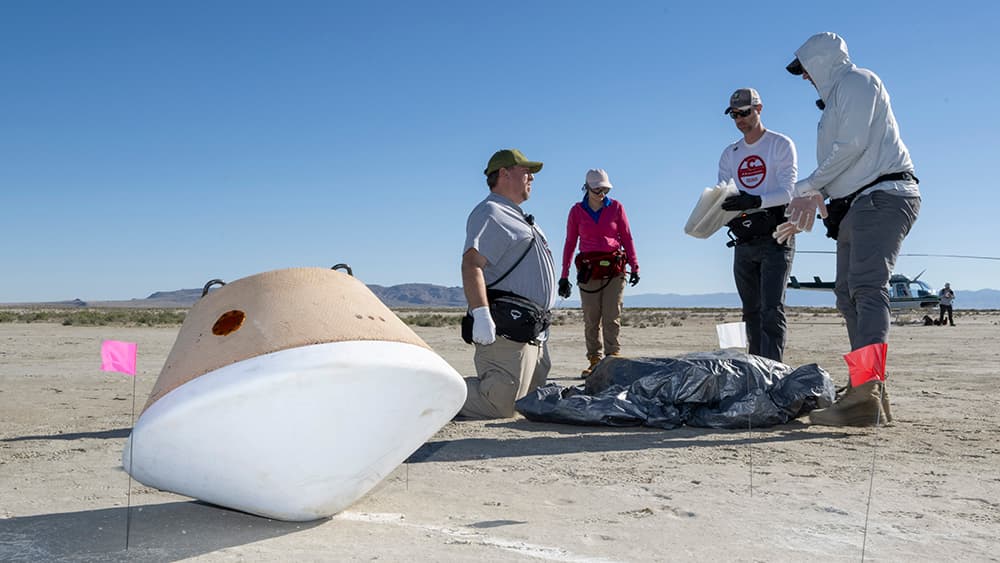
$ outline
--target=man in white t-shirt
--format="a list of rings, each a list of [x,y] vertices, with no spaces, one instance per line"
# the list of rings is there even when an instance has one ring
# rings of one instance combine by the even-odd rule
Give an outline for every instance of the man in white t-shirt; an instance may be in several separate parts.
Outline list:
[[[734,248],[734,278],[741,300],[750,353],[782,362],[787,323],[784,308],[784,297],[794,255],[794,237],[779,244],[772,236],[778,224],[784,222],[785,205],[790,201],[797,175],[797,158],[794,143],[784,135],[765,129],[761,120],[762,104],[758,92],[751,88],[740,88],[733,93],[726,111],[744,137],[726,147],[719,160],[718,181],[732,180],[740,192],[722,202],[722,209],[743,212],[729,223],[730,246]]]

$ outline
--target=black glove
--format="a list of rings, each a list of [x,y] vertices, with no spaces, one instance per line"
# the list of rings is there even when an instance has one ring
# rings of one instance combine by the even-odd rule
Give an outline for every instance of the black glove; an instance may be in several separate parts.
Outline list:
[[[558,282],[558,295],[564,298],[569,298],[571,295],[571,285],[567,278],[561,278]]]
[[[634,287],[635,286],[639,283],[640,278],[638,274],[639,273],[632,271],[634,272],[630,272],[629,278],[628,282],[630,286]]]
[[[742,192],[737,195],[733,195],[724,200],[721,206],[723,210],[732,211],[745,210],[759,208],[762,202],[762,197]]]

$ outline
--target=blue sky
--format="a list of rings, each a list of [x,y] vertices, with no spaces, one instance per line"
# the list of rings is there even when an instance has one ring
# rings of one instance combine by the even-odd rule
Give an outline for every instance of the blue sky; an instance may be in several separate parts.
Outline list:
[[[488,193],[481,170],[494,149],[516,147],[545,164],[524,207],[537,218],[560,257],[567,217],[588,168],[606,168],[632,223],[643,280],[627,294],[735,292],[724,234],[702,241],[685,236],[682,227],[702,188],[714,184],[719,154],[739,134],[723,110],[733,89],[751,85],[762,93],[764,126],[791,136],[798,148],[801,175],[815,168],[815,89],[783,71],[798,46],[815,31],[834,31],[846,38],[855,63],[879,73],[892,95],[894,109],[922,182],[923,210],[902,252],[1000,256],[992,208],[998,142],[998,66],[991,54],[1000,10],[994,2],[953,2],[940,11],[902,2],[837,2],[834,8],[809,3],[517,2],[123,1],[5,1],[0,4],[0,198],[2,208],[0,302],[141,298],[155,291],[199,287],[212,278],[235,279],[271,269],[349,263],[362,282],[385,285],[413,282],[460,286],[459,264],[467,212]],[[902,256],[896,270],[960,290],[999,286],[1000,262]],[[796,276],[833,278],[833,255],[799,254],[792,271]],[[798,250],[833,250],[833,242],[818,232],[799,236]]]

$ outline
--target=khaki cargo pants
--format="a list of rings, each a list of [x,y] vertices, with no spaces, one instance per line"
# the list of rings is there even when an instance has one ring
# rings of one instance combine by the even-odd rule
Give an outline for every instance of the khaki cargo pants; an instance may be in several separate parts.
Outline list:
[[[625,285],[624,275],[608,279],[592,280],[579,285],[581,302],[584,319],[584,331],[588,358],[600,358],[602,354],[611,355],[619,353],[621,348],[619,340],[620,328],[620,320],[623,304],[623,293]]]
[[[515,415],[514,402],[532,392],[546,381],[551,365],[546,341],[539,344],[520,343],[498,336],[496,341],[489,345],[477,344],[474,359],[477,376],[465,378],[467,389],[467,400],[458,415],[471,418],[509,418]]]

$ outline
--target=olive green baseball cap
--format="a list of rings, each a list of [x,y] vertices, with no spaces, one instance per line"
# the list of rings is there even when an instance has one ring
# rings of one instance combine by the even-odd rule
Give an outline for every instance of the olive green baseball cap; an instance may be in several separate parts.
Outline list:
[[[543,162],[529,161],[518,149],[502,149],[492,155],[484,172],[486,176],[502,168],[506,168],[514,166],[523,166],[533,173],[539,172],[543,166]]]

